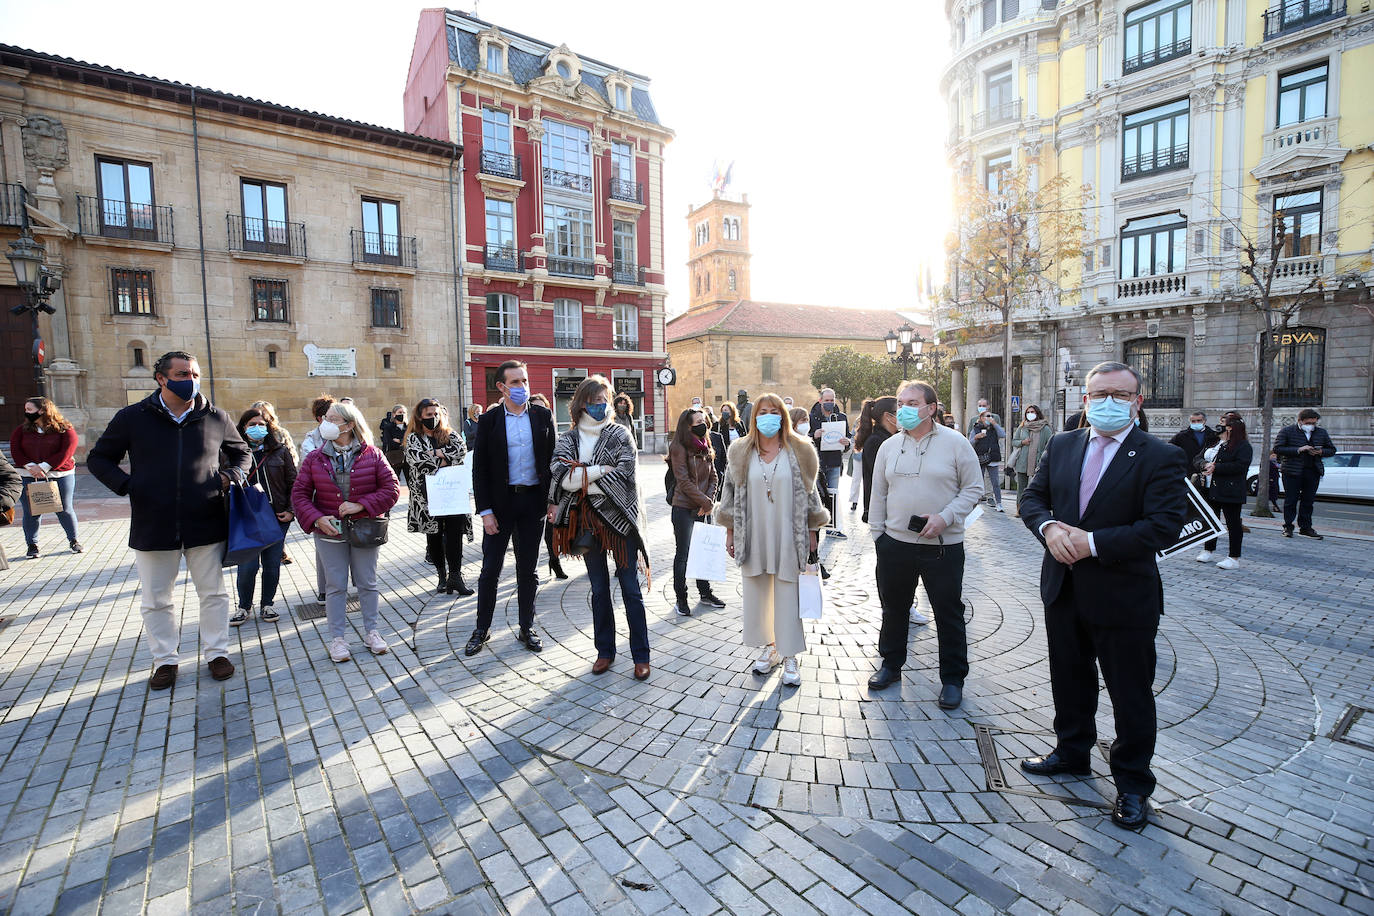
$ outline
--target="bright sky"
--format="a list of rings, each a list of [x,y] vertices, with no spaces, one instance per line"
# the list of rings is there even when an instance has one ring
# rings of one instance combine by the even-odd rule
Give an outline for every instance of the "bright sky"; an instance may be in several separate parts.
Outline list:
[[[940,0],[851,0],[841,3],[728,0],[638,4],[617,0],[478,0],[477,15],[485,20],[649,77],[658,116],[677,136],[667,149],[664,223],[670,316],[687,308],[687,210],[707,199],[714,159],[735,160],[731,194],[748,193],[751,207],[752,295],[763,300],[904,310],[920,309],[918,276],[925,263],[940,273],[950,186],[944,153],[947,117],[938,89],[939,73],[948,56],[947,29]],[[227,5],[148,0],[121,2],[85,0],[0,0],[0,42],[399,129],[403,127],[401,101],[420,5],[243,0]]]

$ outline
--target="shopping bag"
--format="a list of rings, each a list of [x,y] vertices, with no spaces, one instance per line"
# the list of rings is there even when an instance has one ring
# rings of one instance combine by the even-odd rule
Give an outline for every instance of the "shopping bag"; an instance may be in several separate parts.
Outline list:
[[[714,581],[726,581],[727,574],[726,528],[701,522],[696,522],[693,526],[686,571],[686,578]]]
[[[801,573],[798,580],[799,602],[799,617],[804,620],[822,620],[823,606],[823,597],[821,579],[818,566],[810,566]]]
[[[471,513],[469,494],[471,487],[470,465],[464,464],[440,468],[436,473],[425,477],[427,504],[428,511],[431,517],[466,515]]]
[[[59,489],[55,481],[48,479],[30,481],[28,485],[27,494],[31,514],[36,515],[60,511],[62,507]]]
[[[235,566],[251,560],[268,547],[283,539],[282,527],[265,493],[257,487],[233,484],[229,491],[228,533],[223,566]]]

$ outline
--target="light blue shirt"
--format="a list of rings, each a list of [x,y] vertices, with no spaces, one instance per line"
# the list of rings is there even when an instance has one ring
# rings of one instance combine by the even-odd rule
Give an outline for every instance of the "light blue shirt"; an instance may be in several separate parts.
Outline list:
[[[507,443],[508,465],[508,484],[513,485],[537,485],[539,481],[535,461],[531,421],[528,407],[518,415],[503,406],[505,413],[505,424]]]

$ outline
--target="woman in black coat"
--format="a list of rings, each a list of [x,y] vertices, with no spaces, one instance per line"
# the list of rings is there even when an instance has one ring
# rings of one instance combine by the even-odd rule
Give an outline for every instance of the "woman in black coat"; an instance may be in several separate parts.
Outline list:
[[[1238,569],[1244,531],[1240,512],[1248,498],[1247,487],[1248,472],[1253,459],[1253,448],[1248,441],[1245,424],[1239,417],[1229,416],[1224,419],[1224,426],[1216,453],[1209,462],[1205,457],[1210,450],[1199,457],[1202,472],[1210,477],[1207,495],[1209,502],[1224,515],[1229,543],[1228,556],[1215,564],[1221,569]],[[1218,541],[1214,539],[1205,543],[1203,552],[1197,557],[1199,562],[1211,561]]]

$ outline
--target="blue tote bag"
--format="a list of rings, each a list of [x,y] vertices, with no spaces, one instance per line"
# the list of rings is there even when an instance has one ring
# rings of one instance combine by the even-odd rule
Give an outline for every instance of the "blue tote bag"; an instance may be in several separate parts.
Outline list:
[[[229,518],[227,543],[223,566],[235,566],[253,559],[266,548],[283,539],[282,528],[266,494],[256,487],[233,484],[229,491]]]

